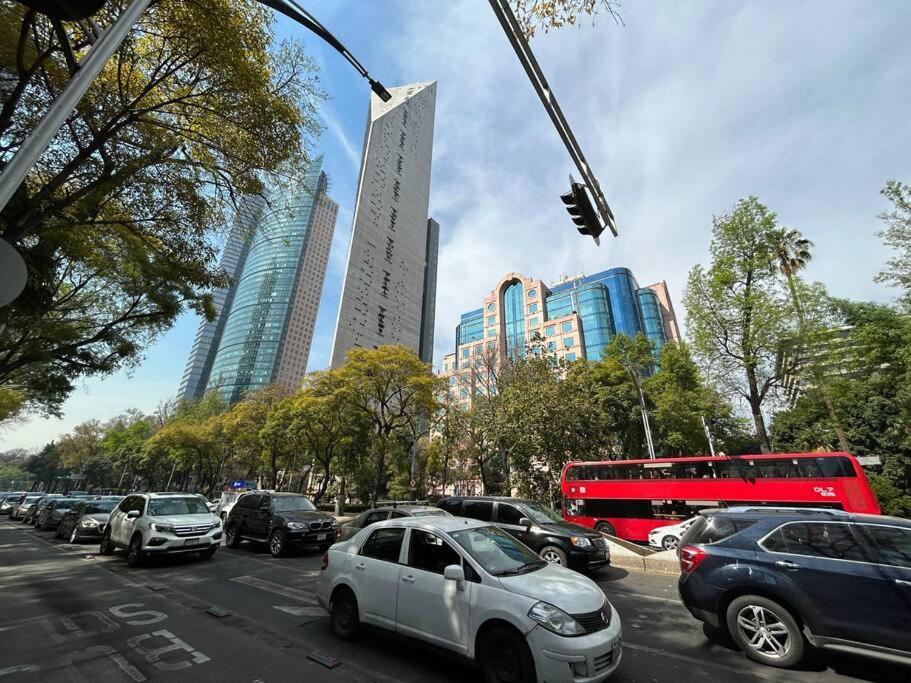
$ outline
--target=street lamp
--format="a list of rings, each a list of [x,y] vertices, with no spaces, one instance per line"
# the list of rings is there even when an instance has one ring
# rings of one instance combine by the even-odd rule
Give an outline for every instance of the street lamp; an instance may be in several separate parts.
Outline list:
[[[114,54],[147,7],[151,4],[151,0],[132,0],[112,25],[105,29],[49,109],[0,174],[0,211],[3,210],[32,167],[75,108],[110,57]],[[370,77],[369,73],[327,29],[293,0],[257,0],[262,4],[282,13],[315,33],[340,53],[369,83],[372,90],[384,101],[391,100],[391,94],[377,81]],[[84,18],[98,11],[104,3],[103,0],[19,0],[32,9],[46,13],[53,19]]]

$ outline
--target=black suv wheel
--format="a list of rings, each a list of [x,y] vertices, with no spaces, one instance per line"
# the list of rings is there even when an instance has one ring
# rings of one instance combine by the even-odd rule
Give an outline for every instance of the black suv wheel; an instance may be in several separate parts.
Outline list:
[[[227,547],[234,549],[239,547],[242,541],[237,524],[233,523],[228,526],[225,531],[225,542]]]
[[[278,558],[284,556],[286,552],[286,541],[285,532],[281,529],[275,529],[270,536],[269,545],[270,551],[273,557]]]
[[[750,659],[768,665],[783,668],[790,667],[800,662],[803,657],[805,649],[804,637],[797,622],[787,609],[772,600],[759,596],[747,595],[734,599],[727,609],[726,622],[730,633],[735,642]]]

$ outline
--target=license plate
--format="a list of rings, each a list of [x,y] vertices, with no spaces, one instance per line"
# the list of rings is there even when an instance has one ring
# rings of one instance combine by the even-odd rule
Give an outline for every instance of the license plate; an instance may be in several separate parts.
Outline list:
[[[327,538],[327,534],[325,533],[321,533],[317,535],[317,539],[318,541],[322,541],[326,539]]]
[[[188,539],[184,541],[184,546],[191,546],[195,545],[208,544],[208,541],[205,539]]]

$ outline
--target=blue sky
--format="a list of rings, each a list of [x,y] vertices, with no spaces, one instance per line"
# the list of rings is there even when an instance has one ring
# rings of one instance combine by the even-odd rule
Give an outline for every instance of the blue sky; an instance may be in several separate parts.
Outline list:
[[[911,3],[893,0],[875,2],[629,2],[622,8],[625,28],[605,17],[534,38],[532,46],[617,217],[621,237],[603,240],[601,248],[577,235],[559,201],[573,167],[485,0],[431,2],[424,0],[302,0],[385,85],[439,81],[430,212],[441,224],[435,361],[450,350],[459,314],[476,306],[502,275],[513,270],[554,282],[561,274],[592,273],[614,266],[629,266],[643,285],[666,278],[681,318],[680,297],[688,269],[706,259],[712,216],[727,210],[740,198],[754,193],[775,211],[783,224],[799,229],[816,244],[808,276],[825,283],[833,295],[889,302],[896,294],[872,281],[889,254],[874,235],[885,203],[877,192],[889,177],[911,182],[911,91],[909,87]],[[332,99],[322,108],[326,131],[314,150],[324,153],[331,195],[341,205],[309,363],[311,370],[327,366],[346,256],[368,99],[367,85],[336,53],[282,17],[276,27],[280,36],[297,36],[320,64],[323,86]],[[131,407],[149,411],[176,392],[198,321],[188,313],[146,353],[143,363],[132,371],[84,382],[66,403],[64,419],[34,419],[0,435],[0,448],[37,447],[89,418],[107,419]]]

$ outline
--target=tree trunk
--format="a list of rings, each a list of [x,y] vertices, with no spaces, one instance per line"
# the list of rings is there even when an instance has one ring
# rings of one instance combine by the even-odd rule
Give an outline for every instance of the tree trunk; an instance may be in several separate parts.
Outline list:
[[[772,448],[766,427],[764,417],[761,411],[761,405],[755,373],[751,368],[747,368],[747,376],[750,395],[748,399],[759,445],[762,453],[768,453],[772,452]]]

